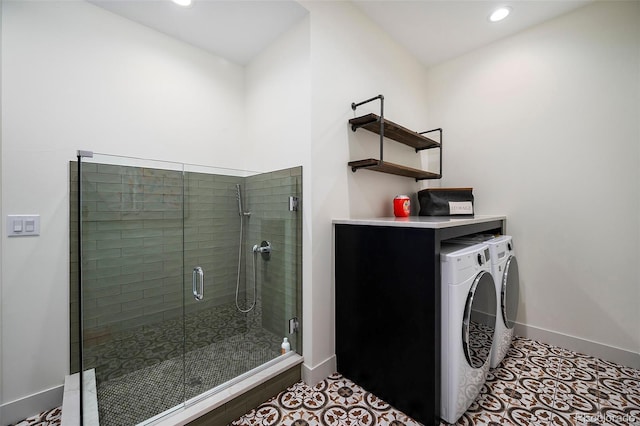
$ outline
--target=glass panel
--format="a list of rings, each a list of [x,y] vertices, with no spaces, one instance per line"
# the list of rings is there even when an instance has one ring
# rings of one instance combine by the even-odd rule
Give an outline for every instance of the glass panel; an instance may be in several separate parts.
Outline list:
[[[510,256],[506,264],[502,282],[501,293],[501,306],[502,314],[505,326],[510,329],[514,327],[517,315],[519,299],[519,273],[517,260],[515,256]]]
[[[463,346],[467,362],[474,368],[478,368],[482,367],[489,357],[494,335],[495,327],[497,300],[496,302],[496,296],[495,283],[491,274],[487,272],[482,272],[476,278],[470,290],[465,307],[463,322]]]
[[[228,384],[231,380],[280,356],[281,343],[286,335],[294,351],[300,343],[297,337],[288,335],[289,319],[298,316],[300,265],[299,211],[289,211],[289,196],[299,197],[301,185],[301,168],[253,175],[234,170],[209,169],[186,166],[185,181],[185,262],[184,282],[186,346],[185,363],[185,388],[187,401],[211,389]],[[194,297],[194,284],[196,293],[200,293],[200,281],[194,279],[193,268],[201,267],[204,275],[202,298]]]
[[[234,302],[241,225],[246,226],[246,218],[239,216],[236,186],[243,183],[242,173],[219,171],[200,168],[198,171],[188,167],[185,174],[185,251],[184,255],[185,269],[184,275],[185,325],[185,383],[186,399],[190,399],[232,378],[235,374],[232,368],[226,369],[234,352],[235,339],[247,331],[246,317],[235,309]],[[194,268],[201,268],[202,276],[194,272]],[[194,286],[199,298],[194,296]],[[245,255],[241,265],[247,260]],[[244,273],[239,279],[244,280]]]
[[[133,425],[180,405],[184,402],[183,324],[183,167],[179,164],[99,155],[82,160],[82,222],[83,260],[82,267],[83,289],[83,362],[85,371],[94,370],[96,379],[100,426]],[[90,400],[90,392],[84,392],[84,401]]]
[[[247,265],[248,282],[256,280],[258,292],[258,301],[253,321],[255,335],[263,341],[265,358],[275,358],[281,354],[283,339],[287,338],[291,351],[301,351],[300,332],[289,333],[290,320],[301,318],[299,310],[301,293],[301,230],[301,167],[297,167],[253,176],[247,178],[247,192],[251,214],[247,243],[248,248],[263,246],[267,241],[273,249],[268,256],[264,253],[255,253],[250,249],[252,265]],[[298,208],[292,207],[297,198]],[[251,296],[247,291],[247,299]]]
[[[283,338],[287,337],[292,351],[301,351],[301,332],[290,329],[301,316],[301,202],[301,167],[261,174],[95,154],[92,159],[83,159],[81,176],[72,173],[71,271],[77,282],[80,265],[77,261],[78,226],[77,215],[81,211],[82,237],[82,310],[78,308],[79,292],[71,290],[72,312],[82,312],[82,339],[78,332],[72,334],[72,360],[81,351],[86,376],[94,375],[97,388],[84,388],[84,422],[90,424],[91,410],[98,412],[102,426],[146,423],[182,408],[185,401],[196,401],[231,384],[244,374],[280,357]],[[83,186],[80,206],[76,187],[79,180]]]
[[[253,213],[249,236],[249,245],[261,245],[266,240],[270,242],[273,249],[268,259],[262,254],[256,256],[258,289],[261,315],[257,322],[261,324],[264,333],[277,342],[276,350],[280,353],[283,340],[286,336],[292,351],[302,352],[301,332],[290,333],[290,323],[302,317],[299,307],[301,303],[301,208],[302,204],[301,189],[301,167],[261,175],[247,179],[248,193],[250,197],[252,211],[256,211],[255,222]]]

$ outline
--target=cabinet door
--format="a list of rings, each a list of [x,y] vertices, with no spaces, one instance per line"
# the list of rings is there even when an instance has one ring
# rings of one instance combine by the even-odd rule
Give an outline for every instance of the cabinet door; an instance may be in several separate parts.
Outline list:
[[[439,414],[440,313],[439,304],[440,296],[439,273],[439,261],[435,252],[433,230],[371,226],[335,225],[336,354],[338,371],[366,389],[424,424],[436,424]]]

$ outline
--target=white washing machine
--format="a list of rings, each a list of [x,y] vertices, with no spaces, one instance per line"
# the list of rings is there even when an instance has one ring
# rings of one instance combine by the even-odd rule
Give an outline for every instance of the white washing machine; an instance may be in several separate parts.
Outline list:
[[[480,235],[475,237],[455,239],[456,243],[472,245],[480,243],[487,244],[490,250],[491,266],[491,272],[495,281],[498,311],[495,328],[495,334],[492,347],[490,367],[494,368],[498,366],[506,354],[512,342],[519,301],[519,275],[517,259],[515,253],[512,236],[505,235],[496,237]]]
[[[441,296],[442,323],[441,330],[441,418],[449,423],[455,423],[468,408],[479,394],[489,372],[491,348],[495,330],[496,298],[495,283],[490,271],[490,252],[487,244],[468,245],[443,243],[440,256],[442,281]]]

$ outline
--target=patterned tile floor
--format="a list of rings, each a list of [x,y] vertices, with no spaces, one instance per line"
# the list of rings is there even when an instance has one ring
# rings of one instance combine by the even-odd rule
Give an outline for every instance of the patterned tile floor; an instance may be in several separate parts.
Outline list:
[[[496,369],[490,371],[487,381],[478,397],[457,424],[464,425],[493,424],[510,425],[640,425],[640,371],[550,345],[523,338],[516,338],[503,361]]]
[[[640,371],[528,339],[516,338],[500,366],[490,371],[488,379],[480,394],[456,424],[462,425],[546,425],[550,426],[589,425],[640,426]],[[391,425],[395,426],[419,424],[341,376],[334,375],[312,388],[300,382],[234,422],[233,426],[306,425]]]
[[[278,425],[309,426],[314,425],[351,426],[386,425],[394,426],[411,425],[419,425],[419,423],[339,374],[335,373],[312,388],[300,381],[275,397],[230,424],[236,426],[257,426]]]
[[[456,425],[543,425],[547,426],[580,425],[640,426],[640,371],[542,343],[523,338],[515,338],[512,346],[502,364],[490,372],[488,379],[479,396]],[[370,425],[411,426],[419,424],[339,374],[335,374],[312,388],[300,382],[233,422],[233,426],[276,425],[310,426],[315,425],[338,425],[363,426]],[[19,423],[18,426],[59,426],[59,408]]]
[[[61,422],[62,411],[61,407],[58,407],[28,418],[15,424],[14,426],[60,426]]]

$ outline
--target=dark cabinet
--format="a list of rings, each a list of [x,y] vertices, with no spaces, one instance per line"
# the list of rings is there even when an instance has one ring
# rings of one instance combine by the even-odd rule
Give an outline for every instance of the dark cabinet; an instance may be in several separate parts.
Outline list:
[[[497,219],[487,222],[438,229],[421,227],[352,225],[343,223],[335,223],[335,270],[336,352],[338,372],[423,424],[439,425],[440,393],[440,242],[445,239],[481,232],[502,232],[503,220]]]

